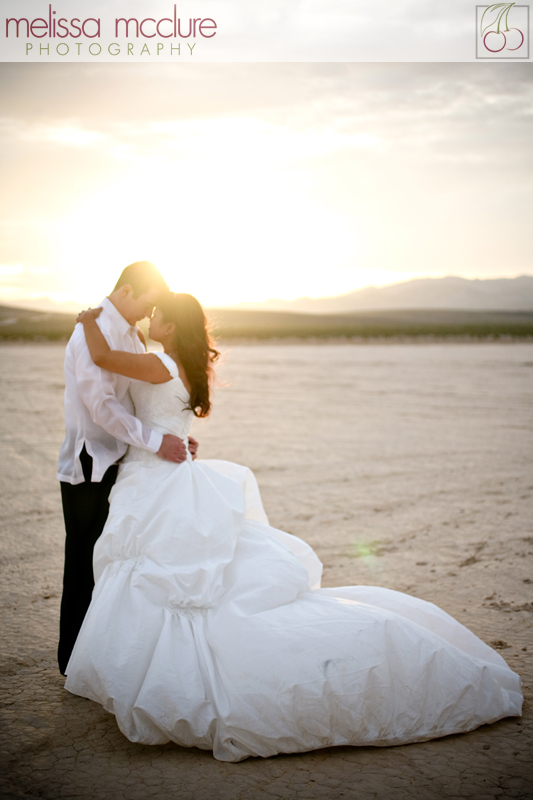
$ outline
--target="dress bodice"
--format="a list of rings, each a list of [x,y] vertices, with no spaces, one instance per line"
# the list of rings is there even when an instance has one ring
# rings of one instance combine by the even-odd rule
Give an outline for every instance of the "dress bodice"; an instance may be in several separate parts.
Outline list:
[[[184,440],[186,445],[193,417],[193,412],[187,408],[189,401],[189,395],[179,375],[178,367],[172,358],[166,353],[155,353],[161,360],[172,376],[172,380],[159,384],[154,384],[143,381],[133,380],[130,387],[130,393],[134,404],[136,417],[145,425],[162,434],[171,433]],[[159,457],[155,454],[141,448],[130,446],[124,461],[155,461],[160,463]]]

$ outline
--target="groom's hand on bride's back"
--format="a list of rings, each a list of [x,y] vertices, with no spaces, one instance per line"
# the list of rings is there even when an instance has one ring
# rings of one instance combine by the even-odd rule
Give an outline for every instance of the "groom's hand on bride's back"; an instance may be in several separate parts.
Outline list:
[[[193,460],[195,460],[197,456],[198,446],[199,448],[199,442],[194,438],[190,436],[189,435],[188,440],[189,451],[191,455]]]
[[[176,463],[180,463],[186,460],[187,454],[187,450],[183,440],[171,434],[165,434],[160,448],[157,454],[161,459]]]

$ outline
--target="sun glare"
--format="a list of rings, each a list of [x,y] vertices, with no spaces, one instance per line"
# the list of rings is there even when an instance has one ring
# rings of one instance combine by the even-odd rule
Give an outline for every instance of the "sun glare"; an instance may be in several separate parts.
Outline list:
[[[305,170],[284,169],[278,158],[281,145],[275,135],[263,142],[264,131],[255,131],[252,125],[229,125],[225,122],[199,126],[158,126],[171,138],[163,153],[137,160],[128,177],[83,201],[60,224],[65,276],[76,262],[79,284],[75,291],[97,297],[109,290],[109,281],[123,265],[140,258],[151,259],[161,270],[172,288],[197,294],[205,305],[229,304],[246,300],[260,300],[275,296],[321,295],[336,292],[334,272],[355,264],[361,248],[361,236],[355,223],[316,203],[309,189],[309,175]],[[308,153],[318,145],[310,143]],[[176,153],[170,157],[168,147]]]

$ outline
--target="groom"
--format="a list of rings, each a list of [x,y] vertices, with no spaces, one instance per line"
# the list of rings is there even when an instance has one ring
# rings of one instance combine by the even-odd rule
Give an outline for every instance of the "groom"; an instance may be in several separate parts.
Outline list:
[[[130,379],[101,369],[92,362],[85,339],[83,325],[77,324],[67,346],[65,360],[65,417],[66,435],[60,451],[57,476],[60,482],[66,534],[63,588],[61,607],[58,661],[60,670],[63,675],[90,602],[94,584],[92,562],[94,544],[103,530],[108,514],[108,498],[118,472],[118,462],[125,453],[129,444],[146,449],[165,460],[178,463],[185,460],[187,453],[184,441],[173,435],[156,433],[134,416],[133,405],[128,391]],[[151,262],[139,261],[126,267],[110,295],[101,304],[103,310],[98,318],[98,323],[111,348],[137,353],[145,352],[144,336],[135,323],[151,314],[159,295],[168,289],[162,276]],[[198,444],[191,438],[189,450],[194,454]]]

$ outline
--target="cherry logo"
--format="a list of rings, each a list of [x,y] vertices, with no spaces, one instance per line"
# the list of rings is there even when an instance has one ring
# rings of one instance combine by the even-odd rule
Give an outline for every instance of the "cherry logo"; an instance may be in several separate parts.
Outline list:
[[[524,33],[519,29],[515,27],[509,27],[508,21],[510,12],[515,3],[497,3],[487,7],[484,12],[481,19],[481,35],[485,48],[492,53],[498,53],[505,49],[512,51],[518,50],[522,45],[524,41]]]

